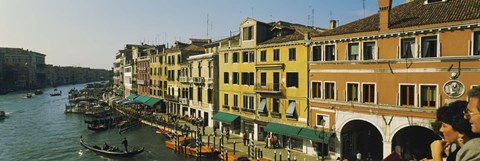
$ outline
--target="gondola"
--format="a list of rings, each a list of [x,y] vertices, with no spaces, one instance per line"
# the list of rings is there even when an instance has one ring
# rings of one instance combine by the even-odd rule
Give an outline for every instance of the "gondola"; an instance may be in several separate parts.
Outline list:
[[[167,138],[171,138],[172,137],[172,133],[169,131],[164,129],[160,129],[160,128],[156,130],[156,133],[161,134],[167,137]]]
[[[108,128],[107,126],[102,124],[97,124],[99,125],[91,125],[87,126],[88,129],[94,131],[103,131],[108,129]]]
[[[135,149],[132,151],[127,152],[125,151],[118,151],[120,150],[115,151],[111,151],[103,150],[98,146],[94,145],[95,146],[88,145],[85,141],[84,143],[83,138],[80,138],[80,144],[84,147],[92,151],[97,153],[109,155],[114,156],[128,157],[133,156],[137,154],[139,154],[143,152],[144,150],[143,146],[141,149]]]

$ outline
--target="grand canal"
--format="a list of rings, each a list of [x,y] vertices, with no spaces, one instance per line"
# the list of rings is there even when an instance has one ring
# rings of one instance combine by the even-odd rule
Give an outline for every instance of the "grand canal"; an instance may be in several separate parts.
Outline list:
[[[66,92],[73,88],[81,89],[85,87],[85,84],[79,84],[56,87],[64,93],[62,96],[52,97],[48,94],[53,91],[53,88],[44,88],[44,95],[37,95],[30,98],[25,98],[25,92],[18,92],[5,95],[0,95],[0,110],[4,110],[7,114],[8,118],[0,120],[0,161],[46,160],[112,160],[183,160],[192,161],[197,158],[187,157],[181,154],[176,153],[166,148],[163,143],[165,139],[163,136],[156,134],[154,128],[146,126],[137,127],[129,130],[121,134],[115,129],[102,132],[95,132],[88,130],[83,122],[85,116],[77,114],[64,114],[65,105],[68,101]],[[118,158],[99,155],[85,149],[78,143],[81,135],[87,142],[102,145],[106,142],[110,144],[123,148],[121,141],[125,136],[129,141],[129,146],[134,147],[145,147],[145,152],[134,157],[130,158]]]

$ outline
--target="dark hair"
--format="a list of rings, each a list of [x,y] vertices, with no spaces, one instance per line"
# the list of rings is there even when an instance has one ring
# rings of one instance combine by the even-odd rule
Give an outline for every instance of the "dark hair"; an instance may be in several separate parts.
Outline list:
[[[480,99],[480,86],[475,86],[469,91],[468,96],[471,97],[475,97]],[[480,111],[480,101],[477,105],[477,109],[479,109]]]
[[[446,106],[443,106],[438,109],[437,110],[437,120],[450,125],[454,128],[453,129],[465,135],[466,137],[471,138],[477,137],[479,135],[474,134],[471,129],[471,126],[468,120],[464,119],[464,116],[463,111],[467,108],[468,102],[459,100],[451,103]]]

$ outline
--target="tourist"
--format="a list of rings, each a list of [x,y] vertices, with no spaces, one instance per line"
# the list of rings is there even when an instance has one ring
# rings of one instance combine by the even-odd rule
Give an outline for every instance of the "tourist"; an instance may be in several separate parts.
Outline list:
[[[470,122],[471,126],[471,131],[477,134],[480,134],[480,114],[479,116],[480,110],[480,86],[475,86],[477,87],[472,88],[469,93],[468,95],[470,99],[467,108],[464,113],[464,118],[468,120]],[[465,143],[465,144],[458,152],[456,158],[457,161],[478,160],[480,160],[480,145],[480,138],[475,138]]]
[[[269,141],[268,137],[268,136],[264,138],[265,145],[264,148],[268,148],[269,147],[268,144],[269,143],[268,139]]]
[[[446,106],[440,107],[437,111],[437,121],[441,122],[440,132],[442,132],[444,138],[441,140],[437,140],[431,143],[431,152],[433,161],[442,161],[442,153],[447,153],[447,161],[455,161],[457,153],[464,144],[472,138],[477,136],[471,131],[468,121],[463,118],[464,116],[463,112],[466,108],[468,102],[462,101],[456,101],[451,103]]]
[[[124,139],[122,142],[123,146],[124,144],[125,150],[127,153],[128,151],[128,142],[125,136]]]
[[[357,161],[361,161],[362,155],[359,151],[356,155],[356,157]]]
[[[227,144],[229,142],[230,132],[229,133],[229,129],[227,126],[226,131]]]
[[[244,132],[243,138],[243,142],[244,146],[247,146],[248,138],[248,130],[245,134]]]

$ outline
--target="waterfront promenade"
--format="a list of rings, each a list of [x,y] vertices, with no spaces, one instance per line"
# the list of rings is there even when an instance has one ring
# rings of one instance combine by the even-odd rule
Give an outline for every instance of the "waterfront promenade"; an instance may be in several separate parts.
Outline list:
[[[248,147],[243,145],[242,137],[238,135],[231,135],[228,140],[224,136],[224,146],[228,151],[229,154],[233,154],[234,145],[235,143],[235,154],[239,156],[248,156]],[[262,148],[263,158],[274,161],[276,156],[276,160],[280,161],[280,154],[282,155],[281,158],[282,161],[288,161],[288,150],[283,148],[277,148],[273,149],[265,148],[264,149],[265,145],[264,141],[254,141],[253,144],[258,148]],[[165,128],[168,130],[174,131],[171,128],[165,127],[160,123],[163,119],[160,118],[169,118],[168,114],[162,113],[157,113],[153,116],[148,119],[143,118],[141,123],[151,126],[159,128]],[[218,129],[216,138],[213,135],[213,129],[209,127],[205,127],[205,135],[202,136],[203,142],[208,143],[210,135],[210,146],[215,142],[215,148],[219,149],[221,136]],[[293,161],[296,157],[296,160],[301,161],[310,161],[317,160],[316,156],[308,155],[299,151],[294,150],[290,150],[290,160]],[[196,126],[191,124],[191,123],[181,119],[179,119],[176,125],[185,125],[189,126],[192,131],[196,131]],[[333,161],[334,159],[329,158],[325,158],[324,161]],[[152,122],[152,118],[156,120]],[[121,108],[116,107],[117,110]],[[119,111],[123,113],[125,111]],[[321,158],[317,159],[321,161]],[[125,107],[121,109],[126,109]]]

